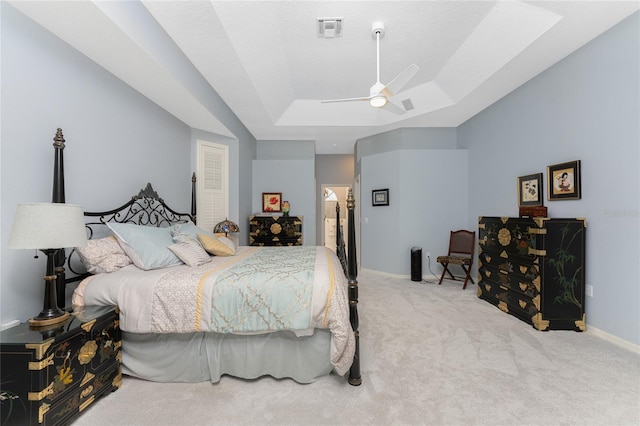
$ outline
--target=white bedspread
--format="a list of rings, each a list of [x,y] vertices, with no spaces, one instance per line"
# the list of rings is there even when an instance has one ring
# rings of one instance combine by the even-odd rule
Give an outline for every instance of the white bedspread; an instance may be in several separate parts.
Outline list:
[[[218,332],[212,319],[211,306],[217,278],[223,272],[256,253],[259,247],[239,247],[236,255],[228,257],[213,256],[212,261],[198,267],[190,267],[183,265],[148,271],[144,271],[132,265],[112,273],[94,275],[84,280],[74,292],[73,305],[117,305],[120,309],[120,326],[123,331],[134,333],[167,333]],[[329,329],[332,333],[332,363],[338,374],[343,374],[350,367],[355,349],[355,342],[349,319],[347,282],[335,253],[323,247],[316,247],[314,278],[311,306],[311,324],[308,330],[293,330],[299,335],[312,334],[314,328]],[[168,279],[174,284],[167,286]]]

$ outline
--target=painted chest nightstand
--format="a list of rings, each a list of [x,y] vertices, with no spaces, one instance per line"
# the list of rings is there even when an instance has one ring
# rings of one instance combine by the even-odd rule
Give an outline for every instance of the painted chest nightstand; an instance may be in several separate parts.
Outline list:
[[[0,423],[8,425],[51,425],[66,424],[90,405],[101,395],[119,389],[121,382],[121,335],[118,310],[114,307],[86,307],[73,313],[67,321],[47,330],[30,328],[27,322],[0,332]]]

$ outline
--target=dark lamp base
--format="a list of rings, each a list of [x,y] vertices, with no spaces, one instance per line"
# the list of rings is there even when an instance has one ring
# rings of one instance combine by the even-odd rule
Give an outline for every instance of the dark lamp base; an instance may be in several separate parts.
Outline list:
[[[62,322],[66,321],[70,316],[68,312],[64,311],[60,311],[60,314],[57,316],[42,316],[42,313],[37,317],[28,320],[31,327],[43,327]]]

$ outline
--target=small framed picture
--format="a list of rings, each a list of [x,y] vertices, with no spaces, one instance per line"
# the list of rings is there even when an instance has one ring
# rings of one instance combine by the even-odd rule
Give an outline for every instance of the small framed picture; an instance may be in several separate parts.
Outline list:
[[[581,193],[580,160],[547,166],[548,194],[549,201],[558,200],[562,200],[581,199]]]
[[[543,202],[542,190],[543,186],[542,179],[542,173],[538,173],[529,175],[518,177],[518,206],[522,207],[525,206],[541,206]]]
[[[389,189],[377,189],[372,191],[372,205],[375,206],[388,206],[389,204]]]
[[[262,211],[271,213],[276,212],[282,212],[282,193],[278,192],[274,193],[271,192],[267,193],[262,193]]]

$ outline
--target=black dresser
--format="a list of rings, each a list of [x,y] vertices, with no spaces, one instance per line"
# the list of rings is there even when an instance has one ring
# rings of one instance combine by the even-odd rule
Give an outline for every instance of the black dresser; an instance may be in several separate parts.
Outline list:
[[[302,216],[256,216],[249,217],[250,232],[249,233],[249,244],[253,246],[291,246],[302,245]]]
[[[496,305],[499,309],[533,325],[537,330],[559,329],[585,331],[585,247],[586,219],[521,218],[499,217],[480,217],[478,225],[479,230],[478,259],[478,297]]]
[[[29,324],[24,323],[0,332],[0,357],[1,369],[0,392],[1,397],[0,423],[4,425],[53,425],[68,424],[74,417],[87,408],[101,395],[119,389],[121,382],[121,335],[118,312],[115,307],[86,307],[71,314],[68,320],[48,330],[30,329]]]

